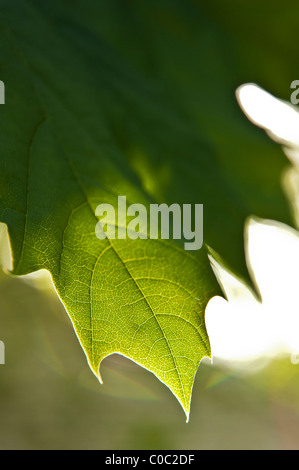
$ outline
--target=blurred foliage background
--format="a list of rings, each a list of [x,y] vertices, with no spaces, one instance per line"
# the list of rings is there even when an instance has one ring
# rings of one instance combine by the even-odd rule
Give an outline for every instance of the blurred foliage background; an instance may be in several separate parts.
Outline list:
[[[299,379],[298,366],[292,364],[289,357],[276,358],[257,370],[245,370],[229,368],[227,364],[201,364],[194,386],[190,422],[186,425],[183,411],[168,389],[150,373],[126,359],[115,355],[105,359],[102,366],[103,386],[99,383],[90,370],[67,315],[52,289],[37,289],[34,285],[17,278],[2,275],[0,279],[0,312],[1,338],[6,347],[6,364],[0,366],[0,449],[103,449],[107,450],[142,449],[299,449]]]

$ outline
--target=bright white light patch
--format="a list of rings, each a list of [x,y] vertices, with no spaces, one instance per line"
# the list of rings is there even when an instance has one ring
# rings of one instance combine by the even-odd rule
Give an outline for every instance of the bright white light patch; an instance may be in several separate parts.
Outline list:
[[[247,243],[245,247],[249,269],[255,280],[262,297],[262,302],[258,301],[248,288],[218,265],[213,263],[215,271],[229,301],[219,298],[211,299],[206,310],[206,323],[214,357],[235,361],[252,361],[262,357],[276,355],[280,353],[289,353],[293,362],[297,364],[299,356],[299,232],[287,226],[276,222],[251,220],[247,227]],[[254,84],[245,84],[238,88],[236,95],[241,108],[252,122],[265,130],[272,139],[284,145],[284,151],[294,166],[292,170],[293,181],[295,176],[297,181],[299,162],[299,114],[296,107],[273,96]],[[290,179],[288,179],[288,193],[292,192],[292,202],[296,207],[294,212],[299,214],[299,197],[290,186]]]
[[[254,84],[246,84],[241,86],[237,89],[236,94],[240,106],[248,118],[256,125],[265,129],[273,139],[291,146],[299,146],[299,114],[296,107],[291,104],[276,98],[272,95],[261,88]]]
[[[279,353],[297,354],[299,350],[299,291],[298,287],[299,271],[299,233],[285,225],[275,222],[251,220],[247,227],[247,233],[248,243],[246,248],[250,269],[253,273],[262,298],[262,302],[258,301],[248,288],[218,265],[214,263],[214,268],[226,294],[228,301],[218,297],[214,298],[209,302],[206,312],[206,323],[212,349],[213,356],[232,361],[251,361],[263,356],[274,356]]]

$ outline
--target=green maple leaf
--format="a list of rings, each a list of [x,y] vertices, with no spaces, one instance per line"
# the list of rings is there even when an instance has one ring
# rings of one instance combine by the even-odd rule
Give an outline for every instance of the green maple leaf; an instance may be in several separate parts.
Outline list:
[[[212,356],[204,320],[205,308],[210,297],[221,293],[208,259],[209,248],[236,273],[248,281],[243,245],[244,221],[251,214],[289,221],[287,208],[279,187],[279,176],[284,165],[279,150],[245,123],[234,99],[234,92],[242,65],[228,64],[224,54],[230,50],[230,39],[209,22],[207,14],[198,5],[187,2],[159,2],[77,1],[71,6],[66,2],[2,0],[0,4],[1,19],[0,38],[0,73],[6,87],[6,104],[0,108],[0,220],[7,225],[11,242],[14,274],[20,275],[43,269],[50,271],[57,292],[69,315],[92,370],[100,378],[99,365],[106,356],[116,352],[124,355],[151,371],[175,394],[188,418],[194,377],[202,358]],[[119,195],[126,195],[128,203],[141,203],[148,207],[153,202],[204,204],[204,246],[196,252],[186,251],[179,242],[162,240],[99,240],[95,235],[95,210],[99,203],[110,203],[116,208]]]

